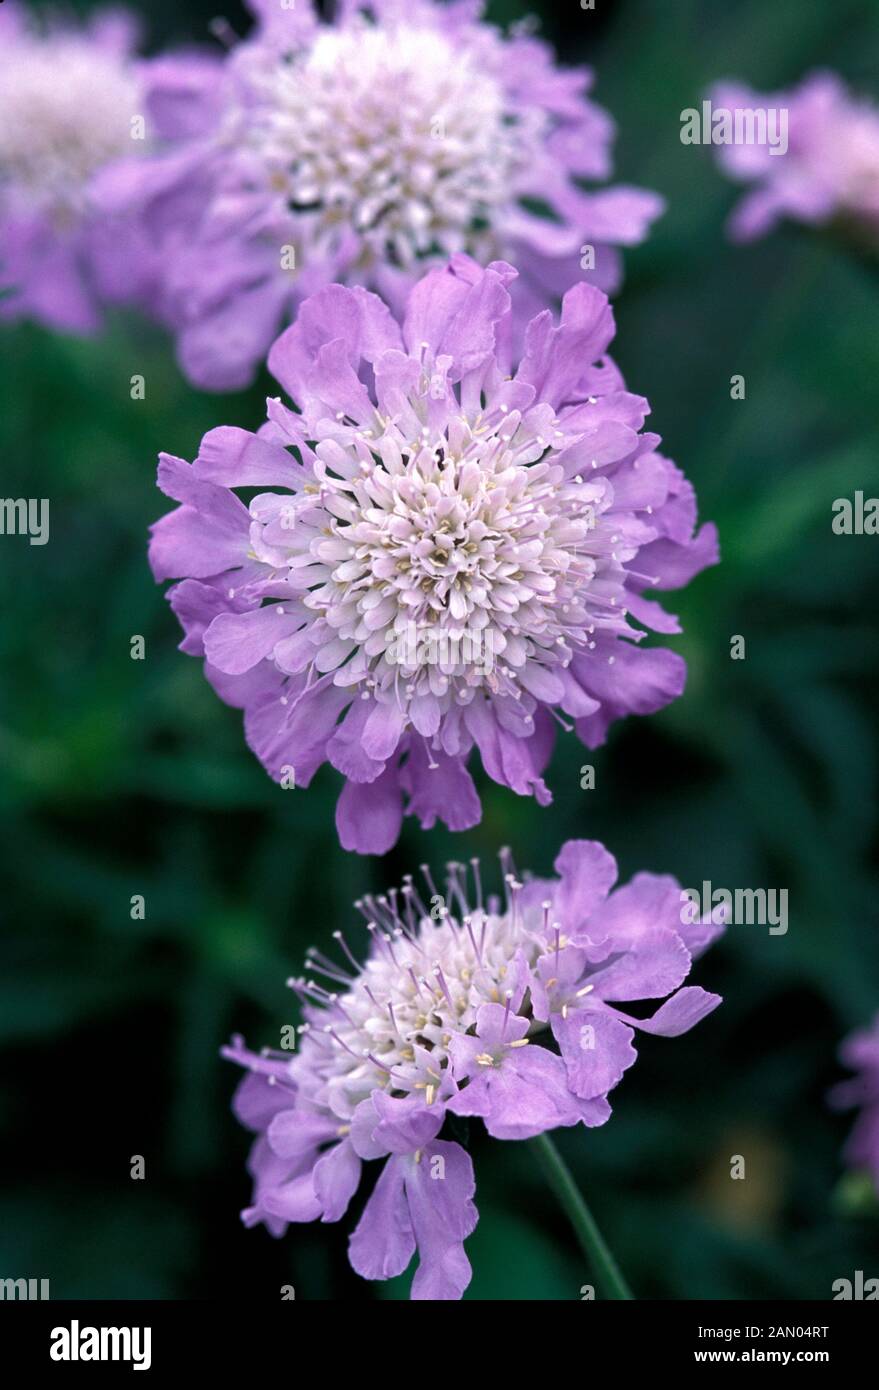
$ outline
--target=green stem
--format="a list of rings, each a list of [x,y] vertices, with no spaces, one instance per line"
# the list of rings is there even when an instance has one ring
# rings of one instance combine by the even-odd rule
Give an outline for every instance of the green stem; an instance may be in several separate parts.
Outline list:
[[[590,1211],[576,1185],[569,1170],[549,1135],[544,1133],[528,1141],[535,1151],[548,1182],[574,1228],[580,1244],[596,1275],[606,1297],[616,1300],[631,1300],[633,1296]]]

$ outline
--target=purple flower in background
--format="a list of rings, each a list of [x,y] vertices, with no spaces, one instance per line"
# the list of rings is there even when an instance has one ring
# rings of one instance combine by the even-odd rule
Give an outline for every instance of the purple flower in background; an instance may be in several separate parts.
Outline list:
[[[711,93],[713,105],[735,113],[751,113],[755,120],[771,111],[787,116],[787,149],[773,151],[770,141],[719,145],[717,155],[722,168],[734,179],[756,185],[735,209],[729,228],[735,240],[748,241],[766,234],[784,217],[814,225],[838,220],[879,246],[879,110],[867,102],[852,97],[836,73],[818,72],[809,75],[793,90],[763,95],[735,83],[719,83]]]
[[[587,96],[591,73],[556,69],[549,46],[519,31],[507,37],[480,20],[481,6],[465,0],[443,6],[424,0],[385,0],[340,5],[335,23],[320,22],[309,1],[250,0],[259,21],[248,41],[235,45],[212,82],[187,84],[183,66],[150,75],[155,101],[163,110],[164,151],[148,162],[123,163],[101,181],[104,206],[136,211],[161,250],[165,269],[161,313],[176,327],[181,365],[195,385],[222,391],[245,385],[295,306],[329,282],[355,284],[378,292],[397,313],[420,274],[462,251],[484,264],[501,257],[515,262],[521,274],[517,307],[519,326],[581,276],[582,248],[594,248],[591,282],[610,291],[621,278],[618,247],[638,243],[663,206],[656,194],[621,186],[589,193],[582,184],[609,177],[613,123]]]
[[[429,829],[439,817],[454,831],[477,824],[482,808],[465,763],[475,745],[490,778],[546,805],[551,798],[541,776],[551,754],[556,721],[594,748],[618,716],[655,711],[682,693],[685,662],[667,649],[640,647],[644,633],[631,619],[667,634],[680,628],[644,591],[678,587],[718,557],[714,526],[695,531],[695,494],[675,465],[655,451],[659,436],[641,432],[648,403],[625,390],[619,371],[605,354],[615,328],[606,295],[582,283],[566,294],[558,327],[547,310],[529,324],[521,364],[512,378],[505,365],[513,268],[497,262],[485,270],[461,255],[423,278],[410,295],[402,328],[379,298],[361,288],[327,287],[313,296],[271,350],[268,365],[299,408],[268,401],[268,423],[255,435],[233,427],[209,431],[193,464],[162,455],[158,486],[181,505],[153,526],[151,561],[156,579],[183,578],[168,594],[185,632],[182,650],[206,658],[206,674],[223,700],[244,710],[246,739],[275,781],[304,788],[326,760],[346,777],[336,821],[345,848],[384,853],[398,838],[404,806]]]
[[[558,879],[518,882],[507,850],[501,854],[505,898],[484,897],[478,862],[472,860],[472,889],[464,866],[452,864],[441,895],[425,869],[430,908],[407,877],[401,890],[357,903],[372,937],[364,963],[338,931],[341,964],[313,950],[308,963],[312,975],[290,982],[304,1004],[298,1051],[252,1054],[237,1037],[223,1055],[249,1069],[234,1098],[237,1118],[258,1135],[250,1156],[253,1202],[241,1215],[248,1226],[262,1222],[277,1236],[292,1222],[340,1220],[359,1186],[363,1162],[385,1162],[349,1244],[350,1264],[366,1279],[385,1279],[404,1273],[416,1251],[419,1262],[410,1293],[413,1299],[459,1299],[472,1275],[462,1244],[477,1223],[473,1163],[460,1143],[440,1138],[446,1113],[483,1118],[488,1132],[498,1139],[525,1139],[561,1127],[602,1125],[612,1113],[607,1096],[636,1059],[635,1031],[671,1037],[685,1033],[718,1005],[720,997],[684,983],[693,960],[723,929],[680,924],[681,886],[672,878],[644,873],[612,892],[618,871],[612,857],[598,842],[570,841],[555,862]],[[666,1000],[649,1018],[631,1018],[620,1002]]]
[[[99,12],[87,27],[75,28],[57,18],[43,25],[25,18],[21,8],[9,2],[0,8],[0,318],[32,317],[55,329],[87,333],[98,328],[101,305],[144,296],[156,264],[142,232],[125,218],[96,213],[91,194],[92,180],[102,166],[126,152],[143,150],[143,89],[132,53],[136,35],[130,18],[118,12]]]
[[[860,1107],[860,1112],[845,1150],[845,1161],[851,1169],[867,1170],[879,1195],[879,1013],[870,1026],[849,1036],[839,1050],[842,1063],[857,1073],[855,1077],[836,1086],[831,1093],[831,1102],[838,1108]]]

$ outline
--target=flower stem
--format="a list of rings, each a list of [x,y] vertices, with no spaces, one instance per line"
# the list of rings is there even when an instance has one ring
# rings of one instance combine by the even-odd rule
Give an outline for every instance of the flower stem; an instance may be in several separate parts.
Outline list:
[[[549,1135],[544,1133],[528,1141],[535,1151],[548,1182],[574,1228],[580,1244],[596,1275],[606,1297],[616,1300],[631,1300],[633,1296],[585,1201],[579,1191],[568,1168]]]

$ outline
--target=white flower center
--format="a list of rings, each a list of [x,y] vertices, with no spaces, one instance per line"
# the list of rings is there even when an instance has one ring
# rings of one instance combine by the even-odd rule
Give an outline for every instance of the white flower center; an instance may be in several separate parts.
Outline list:
[[[357,904],[376,916],[369,926],[375,950],[350,983],[345,978],[345,964],[335,966],[318,952],[311,952],[310,968],[329,977],[325,986],[310,978],[289,982],[303,997],[326,1007],[326,1015],[315,1013],[304,1028],[301,1048],[291,1061],[291,1076],[310,1099],[317,1097],[341,1116],[347,1116],[361,1099],[378,1087],[397,1094],[423,1093],[431,1104],[448,1066],[448,1047],[452,1036],[475,1032],[477,1010],[485,1003],[506,1005],[516,989],[514,956],[521,950],[529,967],[552,945],[545,937],[549,903],[524,913],[515,901],[520,885],[507,874],[510,897],[506,910],[494,899],[470,911],[465,902],[432,895],[429,910],[407,879],[401,894]],[[494,1048],[480,1065],[494,1065],[504,1049]],[[458,887],[460,866],[451,865],[452,882]],[[342,948],[352,964],[357,964],[344,942]]]
[[[332,436],[317,443],[316,479],[294,497],[264,493],[251,503],[253,554],[289,577],[302,596],[316,671],[336,671],[337,684],[359,685],[405,707],[416,697],[431,696],[441,712],[471,700],[479,688],[520,699],[524,691],[541,697],[547,670],[566,665],[600,627],[619,624],[625,617],[615,544],[619,539],[605,513],[614,496],[607,480],[567,480],[556,457],[569,441],[546,405],[525,412],[497,409],[469,420],[463,411],[440,431],[413,432],[418,419],[384,420],[377,413],[371,430],[326,426]]]
[[[129,67],[121,59],[75,37],[17,42],[0,58],[0,189],[7,183],[31,205],[78,212],[83,206],[85,185],[102,163],[139,147],[132,138],[132,118],[138,111],[139,86]]]
[[[545,117],[536,111],[527,115],[507,109],[501,83],[479,63],[479,53],[453,46],[437,29],[403,25],[395,28],[349,27],[323,31],[308,51],[268,70],[254,66],[249,75],[262,99],[247,119],[249,149],[258,151],[272,186],[300,216],[303,262],[313,253],[332,254],[353,229],[359,239],[360,265],[390,262],[406,268],[421,256],[462,251],[490,256],[492,215],[498,205],[511,203],[517,172],[534,160]]]

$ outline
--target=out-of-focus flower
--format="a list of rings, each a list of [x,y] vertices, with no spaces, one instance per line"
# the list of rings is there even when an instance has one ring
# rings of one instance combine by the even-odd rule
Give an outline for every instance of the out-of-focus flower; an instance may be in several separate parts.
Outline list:
[[[513,268],[498,262],[483,270],[461,255],[425,276],[411,293],[402,328],[379,298],[359,288],[328,287],[314,295],[270,351],[269,367],[298,406],[298,414],[274,399],[259,434],[223,427],[206,434],[194,464],[162,455],[158,486],[181,505],[154,525],[150,558],[157,580],[184,577],[168,594],[185,632],[182,650],[206,657],[206,674],[223,700],[244,709],[247,741],[272,776],[285,785],[306,786],[325,760],[348,778],[336,814],[342,844],[361,852],[384,853],[399,836],[404,796],[426,829],[439,817],[457,831],[477,823],[482,809],[465,763],[475,744],[490,778],[546,805],[551,797],[540,775],[550,757],[556,721],[594,748],[622,714],[653,712],[681,694],[686,676],[682,658],[664,648],[640,648],[644,624],[666,634],[680,628],[644,591],[678,587],[718,557],[714,526],[695,531],[695,494],[675,465],[655,451],[659,436],[641,432],[648,403],[625,390],[619,371],[605,355],[615,329],[606,295],[581,283],[565,296],[559,327],[546,310],[529,324],[522,361],[512,378],[504,368]]]
[[[610,290],[621,276],[618,247],[639,242],[662,206],[658,195],[626,186],[587,192],[582,183],[609,177],[613,124],[586,96],[592,74],[557,69],[548,46],[521,31],[506,37],[480,19],[481,6],[468,0],[441,6],[429,0],[378,0],[340,5],[333,23],[321,23],[308,0],[286,7],[277,0],[250,0],[260,20],[249,40],[233,47],[215,81],[195,85],[176,129],[171,109],[186,75],[177,67],[170,75],[166,148],[151,161],[122,164],[101,181],[105,206],[138,211],[161,249],[165,271],[162,313],[176,326],[182,368],[197,385],[221,391],[245,385],[293,308],[320,287],[336,281],[375,290],[398,312],[414,282],[431,266],[462,250],[484,264],[502,256],[521,271],[518,312],[521,325],[585,273],[589,282]],[[162,74],[150,78],[160,97]]]
[[[879,249],[879,111],[870,103],[853,97],[836,73],[816,72],[806,77],[796,89],[761,95],[735,82],[717,84],[711,94],[712,104],[734,113],[785,113],[787,124],[787,151],[773,150],[769,141],[718,145],[717,154],[720,165],[734,179],[756,185],[735,208],[730,224],[732,237],[746,242],[766,234],[784,217],[811,224],[841,223]]]
[[[42,26],[11,2],[0,8],[0,318],[33,317],[56,329],[88,333],[98,326],[102,304],[144,298],[154,276],[155,260],[144,233],[128,219],[96,212],[91,193],[94,176],[108,162],[145,148],[144,90],[133,54],[135,28],[128,16],[118,12],[99,12],[86,27],[75,28],[66,20],[51,18]]]
[[[840,1058],[844,1065],[856,1072],[856,1076],[837,1085],[831,1093],[831,1103],[840,1108],[859,1107],[860,1112],[845,1150],[846,1163],[851,1169],[868,1171],[879,1196],[879,1013],[871,1025],[850,1035],[844,1042],[840,1050]]]
[[[372,938],[365,957],[337,931],[341,962],[311,951],[308,976],[290,982],[305,1004],[298,1051],[252,1054],[237,1037],[223,1055],[249,1069],[234,1098],[238,1119],[258,1135],[249,1160],[255,1194],[242,1219],[281,1235],[289,1222],[340,1220],[359,1186],[363,1161],[387,1160],[349,1243],[351,1266],[366,1279],[384,1279],[403,1273],[417,1249],[419,1263],[411,1290],[415,1299],[460,1299],[472,1273],[462,1245],[477,1223],[473,1163],[460,1143],[441,1137],[446,1114],[482,1118],[489,1133],[497,1139],[525,1139],[561,1127],[602,1125],[612,1112],[607,1097],[636,1059],[635,1030],[673,1038],[687,1031],[720,1004],[720,997],[684,983],[693,961],[724,929],[718,924],[681,925],[679,884],[672,878],[643,873],[611,893],[618,872],[613,857],[597,842],[570,841],[555,860],[557,879],[518,881],[508,851],[503,852],[504,899],[484,895],[478,863],[472,860],[472,887],[463,865],[451,864],[442,894],[425,869],[429,908],[409,877],[400,890],[358,903]],[[618,1003],[666,1000],[649,1018],[631,1018]]]

